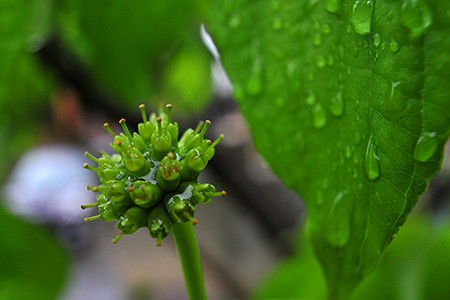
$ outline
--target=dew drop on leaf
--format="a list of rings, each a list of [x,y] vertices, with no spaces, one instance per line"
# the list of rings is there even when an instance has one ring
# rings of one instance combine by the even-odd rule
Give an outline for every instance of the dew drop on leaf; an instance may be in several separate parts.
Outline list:
[[[373,141],[373,136],[371,136],[368,142],[367,148],[364,159],[364,166],[366,174],[370,180],[374,180],[380,177],[380,160],[377,154],[376,146],[375,145]]]
[[[308,105],[311,105],[315,103],[316,97],[314,93],[312,92],[308,94],[305,101]]]
[[[235,14],[231,16],[228,22],[228,26],[231,28],[235,29],[235,28],[239,27],[239,26],[241,23],[241,19],[239,15]]]
[[[342,116],[344,109],[344,101],[342,97],[342,93],[340,92],[338,92],[331,100],[330,106],[330,110],[331,114],[337,117]]]
[[[325,3],[325,9],[329,12],[333,13],[337,13],[339,10],[341,6],[341,0],[326,0]]]
[[[411,38],[419,37],[431,24],[433,20],[432,15],[429,9],[426,5],[422,0],[404,0],[401,11],[401,20],[404,26],[409,29]]]
[[[350,202],[346,202],[344,197],[347,191],[343,191],[338,193],[333,202],[329,212],[329,221],[326,227],[326,238],[328,242],[332,245],[337,247],[341,247],[345,245],[349,241],[350,233],[350,223],[352,210],[348,206]]]
[[[381,39],[378,33],[373,36],[374,41],[374,45],[377,47],[380,45],[381,41]]]
[[[282,27],[282,23],[281,19],[277,18],[275,18],[272,22],[272,29],[276,30],[280,30]]]
[[[346,158],[350,158],[351,156],[351,150],[350,146],[347,145],[345,149],[345,156]]]
[[[353,11],[350,18],[351,23],[355,32],[361,35],[364,35],[370,32],[371,27],[372,19],[373,4],[371,0],[357,0],[353,7]]]
[[[280,9],[281,7],[281,5],[279,1],[271,1],[270,6],[274,11],[276,11]]]
[[[331,29],[330,25],[326,24],[324,24],[321,29],[322,29],[322,32],[326,35],[330,35],[331,33]]]
[[[390,51],[394,53],[396,53],[399,49],[400,48],[398,42],[394,40],[392,40],[389,46]]]
[[[315,128],[319,129],[324,127],[326,123],[326,114],[325,110],[321,104],[319,103],[315,105],[314,105],[312,109],[313,117],[313,124]]]
[[[318,33],[314,35],[313,40],[313,44],[316,46],[321,46],[322,44],[322,38],[321,34]]]
[[[361,140],[361,135],[359,131],[358,130],[355,134],[355,142],[358,146],[360,144]]]
[[[329,66],[333,66],[335,64],[335,60],[333,56],[329,55],[331,56],[328,56],[327,61],[327,65]]]
[[[316,63],[317,67],[322,68],[324,68],[326,66],[326,62],[325,58],[321,55],[319,55],[316,59]]]
[[[316,198],[316,202],[318,205],[322,205],[324,201],[323,194],[322,190],[318,190],[317,193]]]
[[[439,140],[436,134],[436,132],[422,132],[416,144],[414,152],[414,159],[419,160],[417,161],[425,162],[427,161],[433,156],[437,149],[439,145]]]

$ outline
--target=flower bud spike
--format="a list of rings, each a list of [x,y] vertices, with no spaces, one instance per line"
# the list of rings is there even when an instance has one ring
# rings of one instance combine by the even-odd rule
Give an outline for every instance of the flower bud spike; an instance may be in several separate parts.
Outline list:
[[[171,104],[167,104],[166,106],[167,110],[167,121],[169,124],[172,123],[172,106]]]
[[[95,215],[97,216],[87,217],[83,220],[85,220],[85,222],[90,222],[101,218],[101,216],[99,215]]]
[[[157,235],[157,239],[156,246],[161,247],[162,245],[162,241],[161,243],[162,239],[162,233],[158,233]]]
[[[142,117],[144,123],[147,123],[148,119],[147,118],[145,107],[144,103],[143,105],[142,103],[139,107],[140,111],[141,111]]]
[[[98,159],[92,155],[87,151],[86,151],[84,155],[93,161],[97,163],[98,163]]]
[[[192,224],[194,227],[197,223],[198,225],[198,220],[194,218],[192,221]]]
[[[127,137],[131,140],[132,138],[132,136],[126,124],[126,121],[123,117],[119,122],[121,125]]]
[[[101,171],[97,168],[91,166],[86,163],[83,165],[84,168],[97,173]]]
[[[96,207],[98,206],[98,203],[93,203],[89,204],[85,204],[81,205],[81,209],[83,209],[83,210],[87,208]]]
[[[159,104],[159,116],[162,116],[164,113],[164,104],[165,103],[161,102]]]
[[[88,184],[87,188],[88,190],[92,190],[93,192],[97,192],[98,191],[98,187],[96,186],[89,186]]]
[[[201,129],[203,126],[204,122],[202,121],[200,121],[195,130],[194,133],[195,134],[199,133]]]
[[[114,132],[113,132],[108,123],[105,123],[103,126],[114,139],[116,135]]]
[[[216,196],[226,196],[226,192],[224,191],[220,192],[216,192],[210,194],[212,195],[209,197]]]
[[[200,136],[202,136],[202,138],[211,124],[212,123],[208,120],[206,120],[205,123],[204,128],[203,126],[201,133],[200,131]]]
[[[125,153],[126,156],[130,156],[130,151],[124,146],[122,141],[118,141],[117,144],[117,146],[119,146],[121,150]]]
[[[157,121],[158,131],[159,135],[162,135],[162,130],[161,121],[162,121],[161,117],[159,117],[155,120]]]
[[[193,224],[194,220],[193,216],[190,215],[188,211],[185,211],[182,213],[185,218],[186,219],[192,222]]]
[[[218,138],[213,142],[211,146],[213,147],[217,146],[224,138],[224,135],[222,134],[218,137],[220,138]]]
[[[116,237],[112,239],[112,243],[115,244],[116,244],[123,235],[124,233],[122,230]]]

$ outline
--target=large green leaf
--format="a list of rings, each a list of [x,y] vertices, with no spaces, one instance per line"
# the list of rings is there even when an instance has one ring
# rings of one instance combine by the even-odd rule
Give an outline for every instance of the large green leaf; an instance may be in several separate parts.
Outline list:
[[[360,281],[374,270],[383,251],[392,240],[427,187],[427,183],[440,167],[444,144],[449,134],[450,116],[450,20],[447,15],[450,10],[450,2],[434,0],[372,1],[365,0],[353,1],[327,0],[245,1],[213,1],[208,27],[222,55],[222,61],[234,85],[234,92],[253,135],[256,147],[287,186],[299,192],[304,199],[308,210],[308,228],[313,246],[324,270],[330,299],[347,299]]]
[[[450,287],[448,280],[450,273],[450,226],[449,222],[442,224],[432,224],[425,218],[416,216],[409,220],[401,234],[384,253],[379,265],[373,274],[368,277],[352,296],[351,300],[384,300],[421,299],[432,300],[446,299],[450,293]],[[318,264],[311,253],[304,237],[300,241],[301,248],[295,255],[283,261],[266,276],[254,293],[252,299],[258,300],[267,299],[305,299],[316,300],[325,298],[325,284]]]

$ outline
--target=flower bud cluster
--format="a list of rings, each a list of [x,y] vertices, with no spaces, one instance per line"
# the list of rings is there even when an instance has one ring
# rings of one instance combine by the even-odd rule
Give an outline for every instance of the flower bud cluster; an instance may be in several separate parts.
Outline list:
[[[169,103],[165,112],[162,105],[158,117],[154,112],[147,118],[144,104],[140,106],[143,122],[138,124],[138,133],[131,134],[124,118],[119,121],[125,133],[115,134],[107,123],[103,126],[115,140],[110,144],[117,154],[111,156],[101,150],[99,159],[86,151],[85,155],[97,164],[97,168],[84,163],[84,168],[96,172],[99,178],[101,185],[93,187],[88,185],[89,190],[99,193],[96,198],[96,203],[82,205],[82,209],[93,207],[98,207],[98,215],[85,218],[87,222],[100,219],[106,222],[111,222],[117,220],[116,226],[121,232],[112,240],[115,244],[123,234],[131,234],[142,227],[148,227],[150,236],[157,239],[157,245],[161,247],[161,240],[167,237],[174,223],[191,222],[195,225],[198,221],[194,219],[195,205],[210,202],[212,196],[225,196],[225,191],[217,192],[214,186],[210,184],[201,184],[196,181],[200,173],[214,155],[216,145],[224,139],[222,134],[214,143],[204,138],[206,132],[211,123],[208,121],[199,123],[196,129],[188,129],[178,141],[179,130],[177,122],[172,123],[172,107]]]

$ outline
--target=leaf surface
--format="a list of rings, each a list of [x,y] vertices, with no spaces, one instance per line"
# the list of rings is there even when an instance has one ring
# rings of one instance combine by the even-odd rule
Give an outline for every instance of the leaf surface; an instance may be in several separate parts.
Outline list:
[[[449,2],[436,0],[372,1],[344,1],[336,0],[316,1],[234,1],[213,1],[208,28],[219,49],[222,61],[234,85],[234,93],[251,131],[257,148],[271,167],[281,178],[286,185],[300,193],[308,209],[308,230],[314,250],[322,265],[327,282],[329,299],[347,299],[360,281],[374,270],[383,251],[396,235],[441,164],[444,144],[449,135],[450,113],[450,26],[447,14],[450,10]]]

